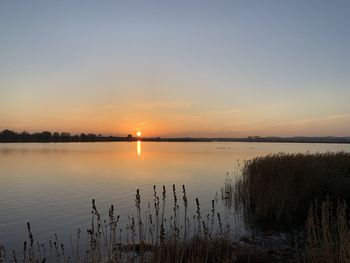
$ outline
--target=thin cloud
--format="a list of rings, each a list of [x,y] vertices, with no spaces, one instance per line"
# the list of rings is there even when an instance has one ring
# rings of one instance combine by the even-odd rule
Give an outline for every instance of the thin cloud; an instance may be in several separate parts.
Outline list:
[[[158,109],[156,110],[163,109],[177,109],[190,108],[194,106],[195,104],[194,102],[180,101],[175,101],[171,102],[167,101],[169,102],[163,102],[143,103],[136,103],[132,104],[134,107],[139,108],[143,110],[147,110]]]
[[[350,117],[350,114],[343,114],[339,115],[334,115],[327,118],[327,120],[340,119],[342,119]]]
[[[314,124],[318,124],[324,122],[345,119],[350,117],[350,114],[346,114],[334,115],[321,118],[309,119],[301,120],[286,122],[281,122],[268,125],[259,125],[251,127],[246,129],[248,131],[255,131],[261,129],[271,128],[282,127],[294,128],[298,128]]]
[[[189,120],[198,119],[202,119],[206,117],[206,115],[202,114],[175,114],[177,115],[173,115],[172,117],[177,120]]]
[[[226,110],[212,111],[213,114],[231,114],[238,113],[241,111],[234,109],[230,110]]]
[[[178,120],[186,120],[199,119],[210,118],[211,116],[220,115],[233,114],[241,112],[237,110],[213,110],[215,111],[210,111],[198,113],[197,113],[177,114],[172,116],[174,118]]]

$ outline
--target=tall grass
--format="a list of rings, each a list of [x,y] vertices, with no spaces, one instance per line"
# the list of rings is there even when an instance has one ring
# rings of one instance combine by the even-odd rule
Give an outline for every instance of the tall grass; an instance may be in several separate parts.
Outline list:
[[[5,258],[5,250],[4,246],[0,245],[0,261],[1,263],[4,262]]]
[[[350,225],[348,219],[348,209],[345,202],[339,202],[337,206],[333,205],[330,201],[324,201],[320,207],[316,204],[310,208],[307,223],[307,244],[305,261],[312,263],[346,263],[350,262]]]
[[[273,154],[262,157],[257,157],[246,162],[243,168],[241,179],[236,182],[235,189],[235,197],[238,205],[243,205],[248,221],[252,221],[262,226],[280,228],[292,226],[303,226],[308,214],[308,209],[315,199],[322,201],[329,197],[331,201],[337,202],[338,199],[343,199],[350,203],[350,153],[340,152],[334,153],[326,152],[328,153],[304,154],[284,154],[286,153]]]
[[[239,159],[235,160],[233,165],[233,169],[231,172],[227,172],[227,174],[224,183],[222,188],[221,186],[221,199],[222,199],[225,206],[225,207],[230,209],[234,207],[235,207],[235,203],[237,199],[235,195],[235,194],[237,190],[236,188],[240,185],[238,183],[240,179],[241,181],[242,175],[242,170],[244,166],[246,162],[247,161]],[[236,207],[237,209],[237,204]],[[236,213],[239,214],[241,213]]]
[[[212,209],[210,214],[202,215],[200,201],[196,199],[196,211],[189,217],[187,194],[185,186],[182,186],[182,203],[178,197],[175,185],[174,184],[170,195],[163,186],[162,196],[158,195],[156,185],[153,189],[153,204],[149,203],[146,207],[142,207],[140,190],[136,191],[135,200],[136,216],[130,215],[126,227],[120,226],[120,216],[115,214],[115,209],[113,205],[109,208],[108,218],[103,220],[94,199],[92,200],[91,223],[86,233],[88,238],[82,239],[82,231],[78,229],[74,240],[69,245],[61,243],[55,233],[55,239],[47,244],[41,244],[35,241],[31,226],[27,223],[28,238],[23,245],[23,249],[21,253],[14,252],[10,255],[0,246],[0,260],[8,259],[15,262],[150,262],[270,262],[264,253],[255,249],[235,245],[232,241],[232,235],[229,225],[224,223],[216,209],[214,199],[212,203]],[[165,217],[165,203],[168,195],[173,200],[172,215]],[[180,205],[183,209],[181,214]]]

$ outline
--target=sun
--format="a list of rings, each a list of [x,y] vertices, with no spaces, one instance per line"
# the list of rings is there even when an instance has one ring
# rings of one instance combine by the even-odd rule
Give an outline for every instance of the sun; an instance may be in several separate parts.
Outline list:
[[[138,136],[136,137],[141,137],[142,135],[143,134],[139,131],[137,131],[136,135]]]

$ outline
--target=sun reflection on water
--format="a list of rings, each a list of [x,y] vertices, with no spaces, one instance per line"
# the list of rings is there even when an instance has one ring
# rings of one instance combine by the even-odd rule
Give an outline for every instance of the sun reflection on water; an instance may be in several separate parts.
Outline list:
[[[137,153],[140,158],[141,156],[142,149],[141,146],[141,141],[137,141]]]

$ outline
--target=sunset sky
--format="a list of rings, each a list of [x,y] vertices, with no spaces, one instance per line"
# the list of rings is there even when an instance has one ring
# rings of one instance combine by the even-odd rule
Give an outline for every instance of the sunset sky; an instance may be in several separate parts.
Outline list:
[[[269,136],[350,136],[350,1],[293,0],[287,1],[120,1],[27,1],[4,0],[0,2],[0,131],[7,128],[20,132],[24,130],[31,132],[45,130],[76,133],[90,132],[125,136],[140,130],[144,136],[243,137],[252,135]]]

